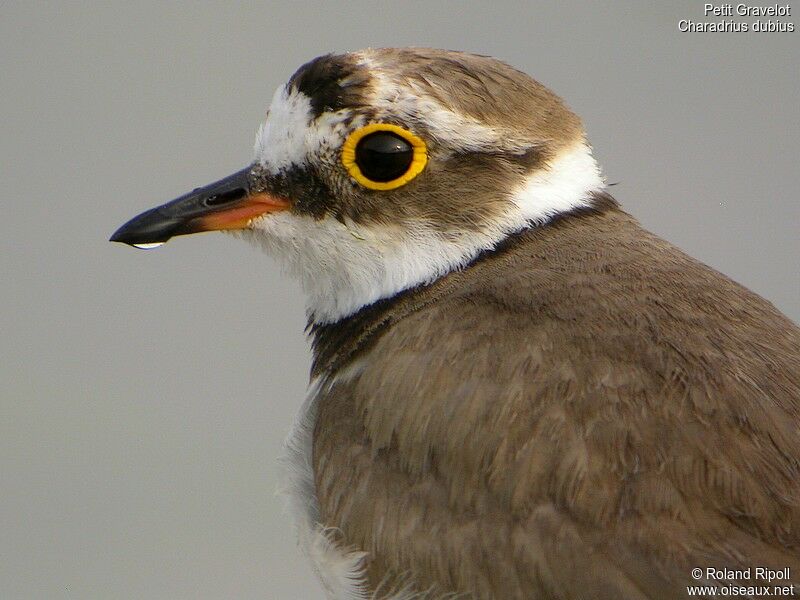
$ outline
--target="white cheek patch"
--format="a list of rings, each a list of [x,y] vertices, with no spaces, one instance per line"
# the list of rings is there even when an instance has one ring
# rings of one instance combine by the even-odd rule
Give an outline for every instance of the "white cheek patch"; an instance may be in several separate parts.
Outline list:
[[[254,161],[273,173],[279,173],[293,167],[306,165],[312,158],[336,149],[343,143],[346,133],[345,123],[350,114],[347,110],[324,113],[315,120],[310,98],[303,93],[283,85],[275,93],[265,122],[258,130],[254,146]],[[359,122],[355,120],[352,125],[357,126]]]

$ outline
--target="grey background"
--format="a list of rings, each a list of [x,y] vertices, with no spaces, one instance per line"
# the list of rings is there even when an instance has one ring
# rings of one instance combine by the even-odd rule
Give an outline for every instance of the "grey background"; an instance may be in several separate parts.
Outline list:
[[[316,582],[296,550],[276,490],[278,449],[304,393],[308,363],[302,296],[271,259],[224,234],[179,239],[155,252],[139,252],[105,241],[118,225],[139,212],[248,164],[254,135],[274,89],[302,63],[319,54],[368,46],[425,45],[475,51],[503,58],[556,90],[582,117],[616,196],[650,228],[769,299],[796,321],[800,316],[798,165],[800,154],[799,33],[679,33],[679,18],[702,20],[702,2],[630,3],[375,2],[258,4],[117,2],[106,5],[3,3],[0,9],[1,330],[0,427],[0,598],[321,598]]]

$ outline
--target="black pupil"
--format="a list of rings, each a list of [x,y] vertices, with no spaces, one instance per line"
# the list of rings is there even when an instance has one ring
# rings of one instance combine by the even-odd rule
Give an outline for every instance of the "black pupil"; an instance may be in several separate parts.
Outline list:
[[[356,149],[356,163],[364,176],[372,181],[381,182],[389,182],[402,176],[408,171],[413,159],[413,148],[410,143],[398,135],[387,132],[375,132],[366,136],[358,142]]]

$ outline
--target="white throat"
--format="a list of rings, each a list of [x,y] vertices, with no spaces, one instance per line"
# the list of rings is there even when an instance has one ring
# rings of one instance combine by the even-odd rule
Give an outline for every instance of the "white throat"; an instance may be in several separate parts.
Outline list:
[[[482,251],[490,249],[509,235],[532,225],[541,225],[555,216],[590,204],[590,194],[605,187],[600,171],[586,143],[579,143],[559,155],[545,168],[534,173],[517,188],[509,191],[511,201],[508,210],[481,231],[446,237],[429,225],[418,223],[410,230],[402,227],[344,224],[330,217],[320,220],[288,213],[276,213],[254,220],[251,229],[243,230],[240,235],[263,246],[269,253],[275,255],[300,282],[307,296],[307,309],[311,320],[320,324],[337,321],[380,299],[391,297],[404,290],[431,282],[441,276],[466,265]]]

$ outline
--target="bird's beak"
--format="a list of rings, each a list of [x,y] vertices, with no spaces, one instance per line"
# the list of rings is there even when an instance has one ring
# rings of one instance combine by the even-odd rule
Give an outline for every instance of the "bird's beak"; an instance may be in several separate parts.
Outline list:
[[[142,248],[151,248],[162,244],[174,236],[214,230],[239,229],[247,227],[251,220],[266,213],[288,210],[290,206],[288,200],[263,192],[251,193],[249,182],[251,168],[248,167],[207,186],[196,189],[172,201],[142,213],[126,223],[111,236],[110,241],[119,242]]]

